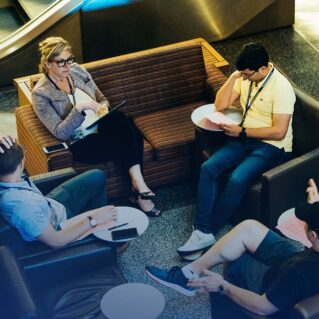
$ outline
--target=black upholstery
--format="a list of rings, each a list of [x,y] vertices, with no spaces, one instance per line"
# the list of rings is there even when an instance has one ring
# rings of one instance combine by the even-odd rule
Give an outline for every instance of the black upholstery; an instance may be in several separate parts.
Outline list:
[[[75,241],[60,249],[56,250],[38,241],[32,242],[28,242],[24,241],[19,232],[4,219],[0,215],[0,245],[5,245],[9,247],[19,259],[24,268],[32,270],[40,267],[44,264],[50,265],[54,268],[58,267],[54,262],[57,257],[64,255],[65,263],[75,254],[84,254],[92,249],[96,249],[96,245],[109,246],[109,249],[115,254],[115,245],[109,244],[96,238],[95,236],[91,235],[79,241]],[[71,168],[67,168],[35,176],[30,178],[45,194],[68,179],[76,175],[75,171]],[[112,256],[116,261],[116,255]],[[40,278],[38,273],[35,277]]]
[[[125,283],[125,279],[117,269],[115,260],[109,247],[104,246],[99,243],[92,243],[91,249],[85,253],[73,254],[72,261],[66,264],[64,255],[54,257],[55,263],[61,264],[61,267],[53,267],[44,264],[37,270],[37,274],[41,279],[34,280],[33,276],[22,268],[19,261],[8,247],[4,246],[0,246],[0,300],[1,318],[15,319],[28,318],[41,318],[45,319],[56,318],[104,318],[100,310],[100,302],[102,297],[108,290],[117,285]],[[101,246],[93,248],[94,245]]]
[[[306,199],[306,195],[305,191],[309,178],[313,178],[319,182],[319,101],[310,96],[298,88],[294,87],[296,95],[295,111],[293,117],[293,135],[294,133],[292,159],[264,173],[259,181],[248,190],[241,203],[241,207],[233,217],[233,222],[237,222],[246,218],[254,218],[261,221],[268,226],[272,228],[277,225],[278,218],[282,212],[294,206],[300,201]],[[197,176],[199,169],[200,163],[213,154],[216,149],[222,145],[225,139],[225,135],[221,132],[211,132],[196,128],[196,138],[197,150],[199,157],[197,160]]]

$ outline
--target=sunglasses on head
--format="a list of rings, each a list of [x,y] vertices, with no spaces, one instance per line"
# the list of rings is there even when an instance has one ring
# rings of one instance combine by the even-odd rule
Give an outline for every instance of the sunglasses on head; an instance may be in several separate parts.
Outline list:
[[[66,64],[71,65],[74,61],[75,57],[73,56],[71,56],[66,59],[53,60],[53,62],[55,62],[58,66],[59,67],[64,67]]]

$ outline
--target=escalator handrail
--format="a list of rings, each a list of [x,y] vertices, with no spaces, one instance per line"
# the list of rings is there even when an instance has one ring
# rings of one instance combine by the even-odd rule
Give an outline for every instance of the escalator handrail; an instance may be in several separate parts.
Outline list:
[[[91,0],[58,0],[53,3],[45,10],[39,15],[5,38],[0,42],[0,60],[5,58],[11,55],[20,49],[27,44],[31,42],[35,39],[42,33],[61,19],[67,15],[77,11],[84,5],[88,3]]]

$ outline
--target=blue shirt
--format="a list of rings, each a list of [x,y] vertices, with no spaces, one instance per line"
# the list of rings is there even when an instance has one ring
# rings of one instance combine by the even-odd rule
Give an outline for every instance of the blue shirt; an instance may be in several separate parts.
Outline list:
[[[38,236],[44,232],[50,224],[56,229],[62,221],[66,220],[66,208],[60,203],[53,199],[45,197],[37,187],[30,181],[25,180],[23,181],[14,183],[0,182],[0,213],[7,221],[19,231],[24,240],[28,241],[32,241],[36,240]]]

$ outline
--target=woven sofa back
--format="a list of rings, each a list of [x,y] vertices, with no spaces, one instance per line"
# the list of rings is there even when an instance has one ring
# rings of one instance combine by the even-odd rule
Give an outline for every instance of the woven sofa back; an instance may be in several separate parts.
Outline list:
[[[103,62],[87,69],[91,74],[98,87],[109,100],[112,106],[123,100],[127,100],[126,105],[121,109],[131,116],[136,116],[196,101],[203,98],[205,85],[206,75],[201,46],[200,44],[194,44],[171,49],[161,50],[140,55],[136,57],[130,57],[115,61],[109,62]]]

